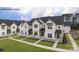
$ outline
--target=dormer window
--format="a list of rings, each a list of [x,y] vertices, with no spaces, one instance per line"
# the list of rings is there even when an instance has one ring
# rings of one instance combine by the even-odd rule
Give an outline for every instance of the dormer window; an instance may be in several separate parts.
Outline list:
[[[60,26],[58,26],[58,29],[60,29]]]
[[[15,26],[12,27],[15,28]]]
[[[5,29],[5,25],[0,26],[3,28],[1,29]]]
[[[52,29],[52,23],[47,23],[47,25],[48,29]]]
[[[38,25],[36,24],[35,23],[34,28],[38,28]]]

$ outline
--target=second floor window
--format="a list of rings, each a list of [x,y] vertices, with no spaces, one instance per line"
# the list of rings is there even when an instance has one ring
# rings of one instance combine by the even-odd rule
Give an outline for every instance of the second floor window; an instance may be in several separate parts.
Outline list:
[[[38,25],[36,24],[35,23],[34,28],[38,28]]]
[[[5,32],[2,32],[2,35],[5,35]]]
[[[15,28],[15,26],[12,27]]]
[[[58,29],[60,29],[60,26],[58,26]]]
[[[47,25],[48,29],[52,29],[52,23],[47,23]]]
[[[3,28],[1,29],[5,29],[5,25],[0,26]]]

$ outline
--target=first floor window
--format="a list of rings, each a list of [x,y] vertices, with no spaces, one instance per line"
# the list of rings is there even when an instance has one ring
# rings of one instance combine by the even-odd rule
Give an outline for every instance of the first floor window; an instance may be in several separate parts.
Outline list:
[[[38,34],[35,30],[34,35],[38,35]]]
[[[5,32],[2,32],[2,35],[5,35]]]
[[[48,38],[52,38],[52,34],[48,33]]]
[[[23,31],[21,31],[21,34],[23,34]]]

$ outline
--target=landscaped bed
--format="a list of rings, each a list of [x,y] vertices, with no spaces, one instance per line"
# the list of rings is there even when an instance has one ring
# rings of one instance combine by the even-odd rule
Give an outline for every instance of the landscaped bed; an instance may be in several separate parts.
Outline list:
[[[72,46],[72,45],[68,36],[66,34],[67,39],[65,40],[67,40],[67,44],[62,43],[58,43],[57,48],[68,49],[73,49]]]
[[[47,41],[43,40],[38,43],[39,44],[46,46],[53,47],[54,42],[52,41]]]
[[[5,37],[0,37],[0,40],[6,39],[10,38],[7,36],[3,36]]]
[[[24,41],[30,42],[34,43],[40,39],[30,38],[26,38],[28,39],[24,39]]]
[[[40,48],[33,46],[23,43],[12,40],[8,39],[6,40],[0,40],[0,51],[13,52],[25,52],[23,51],[28,52],[51,52],[51,50],[47,50],[47,49]]]
[[[25,38],[26,37],[20,36],[15,36],[12,38],[19,39]]]

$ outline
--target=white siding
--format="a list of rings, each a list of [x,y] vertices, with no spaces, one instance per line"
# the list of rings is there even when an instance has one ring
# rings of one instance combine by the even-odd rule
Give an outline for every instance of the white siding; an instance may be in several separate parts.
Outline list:
[[[40,25],[38,21],[36,19],[32,24],[33,31],[33,35],[34,37],[34,32],[37,31],[38,33],[39,34],[35,37],[39,37],[39,35]],[[34,28],[34,25],[37,24],[38,28]]]
[[[3,22],[0,26],[0,38],[2,36],[6,36],[7,34],[7,25],[4,23]],[[1,25],[5,25],[5,29],[2,29]],[[5,35],[2,35],[2,32],[5,32]]]
[[[13,23],[10,28],[11,28],[11,34],[15,34],[18,32],[16,32],[17,30],[17,25],[14,23]],[[16,28],[13,28],[14,27]],[[14,33],[14,32],[15,32],[16,33]]]
[[[45,38],[48,38],[48,33],[52,34],[52,38],[51,39],[54,39],[55,38],[55,30],[56,30],[56,26],[54,22],[51,21],[51,20],[48,20],[45,25]],[[53,25],[52,25],[52,29],[48,29],[48,27],[47,27],[47,23],[52,23]],[[50,39],[50,38],[49,39]]]

